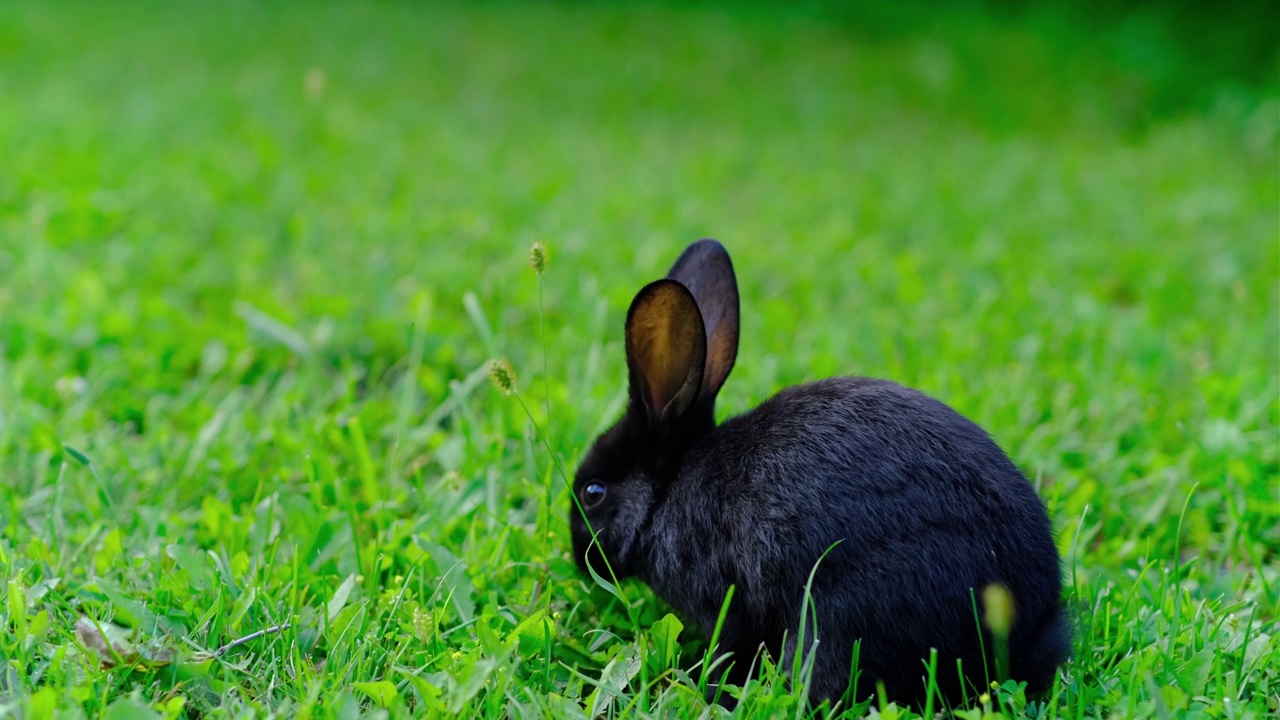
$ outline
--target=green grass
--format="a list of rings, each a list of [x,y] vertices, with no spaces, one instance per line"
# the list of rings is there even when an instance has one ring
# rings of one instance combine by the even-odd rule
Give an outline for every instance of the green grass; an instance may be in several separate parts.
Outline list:
[[[733,251],[745,310],[740,360],[722,395],[721,413],[744,411],[787,384],[842,372],[888,377],[934,394],[987,427],[1039,487],[1056,526],[1079,636],[1052,698],[1025,704],[1015,687],[995,692],[1010,716],[1260,718],[1280,712],[1280,194],[1276,54],[1250,13],[1187,19],[1145,4],[1098,21],[1053,5],[1015,12],[956,3],[922,18],[887,5],[726,8],[594,3],[423,5],[407,2],[98,4],[13,0],[0,6],[0,597],[0,710],[27,718],[287,715],[346,718],[363,711],[470,717],[709,716],[694,669],[708,648],[639,583],[614,593],[576,572],[568,552],[564,471],[623,403],[622,316],[634,291],[663,272],[687,241],[712,234]],[[770,669],[737,708],[741,717],[806,716],[798,695]],[[489,357],[510,358],[524,406],[492,389],[484,375]],[[550,251],[541,287],[527,260],[534,240]],[[893,720],[904,711],[866,703],[846,710]],[[120,629],[109,651],[96,622]]]

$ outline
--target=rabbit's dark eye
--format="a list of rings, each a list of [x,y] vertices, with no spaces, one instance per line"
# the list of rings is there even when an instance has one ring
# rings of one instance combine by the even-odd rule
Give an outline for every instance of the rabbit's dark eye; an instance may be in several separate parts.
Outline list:
[[[604,498],[606,494],[606,490],[604,486],[598,483],[593,483],[588,485],[583,489],[582,496],[585,507],[589,508],[599,504]]]

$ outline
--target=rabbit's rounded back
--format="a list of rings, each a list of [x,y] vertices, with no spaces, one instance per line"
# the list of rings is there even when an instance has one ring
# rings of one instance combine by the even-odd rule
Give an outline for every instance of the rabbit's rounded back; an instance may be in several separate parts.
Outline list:
[[[936,399],[887,381],[838,377],[785,389],[758,407],[715,427],[714,399],[736,357],[738,304],[732,266],[720,244],[702,240],[688,249],[667,278],[646,286],[633,302],[626,327],[632,401],[620,422],[599,438],[579,467],[571,516],[576,558],[601,570],[606,561],[618,575],[636,575],[709,636],[731,584],[736,591],[720,635],[723,648],[736,654],[739,683],[759,646],[785,656],[784,637],[796,639],[806,583],[811,573],[818,642],[810,697],[838,697],[848,686],[852,647],[859,645],[860,697],[883,681],[892,698],[920,700],[925,659],[937,648],[939,688],[947,699],[959,698],[961,679],[954,669],[960,659],[968,682],[981,690],[994,671],[993,638],[983,624],[982,590],[995,583],[1007,587],[1016,611],[1009,639],[1009,675],[1044,689],[1069,650],[1070,632],[1060,607],[1060,562],[1046,511],[1030,483],[983,430]]]

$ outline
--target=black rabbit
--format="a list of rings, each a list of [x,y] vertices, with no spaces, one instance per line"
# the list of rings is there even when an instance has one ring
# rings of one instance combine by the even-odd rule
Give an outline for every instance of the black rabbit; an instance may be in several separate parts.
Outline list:
[[[959,659],[971,697],[996,679],[993,635],[982,623],[984,589],[996,582],[1006,587],[1013,600],[1014,617],[1007,641],[1008,677],[1027,682],[1032,693],[1047,689],[1070,650],[1071,630],[1061,604],[1060,561],[1045,508],[1030,483],[984,430],[935,399],[885,380],[840,377],[787,388],[751,411],[715,426],[714,399],[736,361],[740,304],[731,260],[721,244],[707,238],[688,247],[666,277],[643,287],[630,306],[625,326],[631,401],[622,419],[595,441],[576,474],[570,520],[576,562],[607,576],[605,557],[617,577],[636,576],[710,637],[730,585],[736,586],[721,633],[721,649],[734,653],[730,681],[741,685],[761,645],[785,663],[794,656],[805,586],[815,566],[812,588],[817,640],[809,697],[837,701],[848,688],[859,701],[883,682],[890,699],[919,706],[925,697],[926,660],[936,648],[938,692],[951,703],[962,696]],[[858,680],[849,688],[854,643],[860,643]],[[805,650],[812,648],[813,631],[808,629]]]

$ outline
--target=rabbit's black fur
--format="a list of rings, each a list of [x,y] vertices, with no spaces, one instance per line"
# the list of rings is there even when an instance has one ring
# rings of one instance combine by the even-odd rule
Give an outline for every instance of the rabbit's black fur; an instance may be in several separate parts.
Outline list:
[[[623,418],[597,440],[578,469],[570,517],[576,559],[605,573],[604,557],[618,577],[636,575],[710,637],[729,586],[737,586],[720,637],[722,649],[735,653],[731,681],[740,684],[761,645],[786,664],[794,655],[805,585],[816,563],[812,590],[818,638],[810,698],[838,700],[848,687],[854,643],[861,647],[853,699],[863,699],[882,680],[890,698],[919,705],[925,695],[925,663],[932,647],[938,650],[937,681],[943,698],[955,702],[962,696],[955,660],[961,659],[971,695],[996,679],[993,636],[981,623],[983,589],[993,582],[1006,586],[1014,599],[1015,619],[1009,638],[1009,674],[1035,691],[1047,688],[1070,649],[1070,628],[1062,610],[1059,558],[1045,509],[1029,482],[983,430],[937,400],[885,380],[834,378],[785,389],[755,409],[714,426],[714,398],[736,357],[738,305],[732,267],[721,245],[707,239],[690,246],[667,279],[650,284],[638,295],[628,315],[627,341],[632,400]]]

